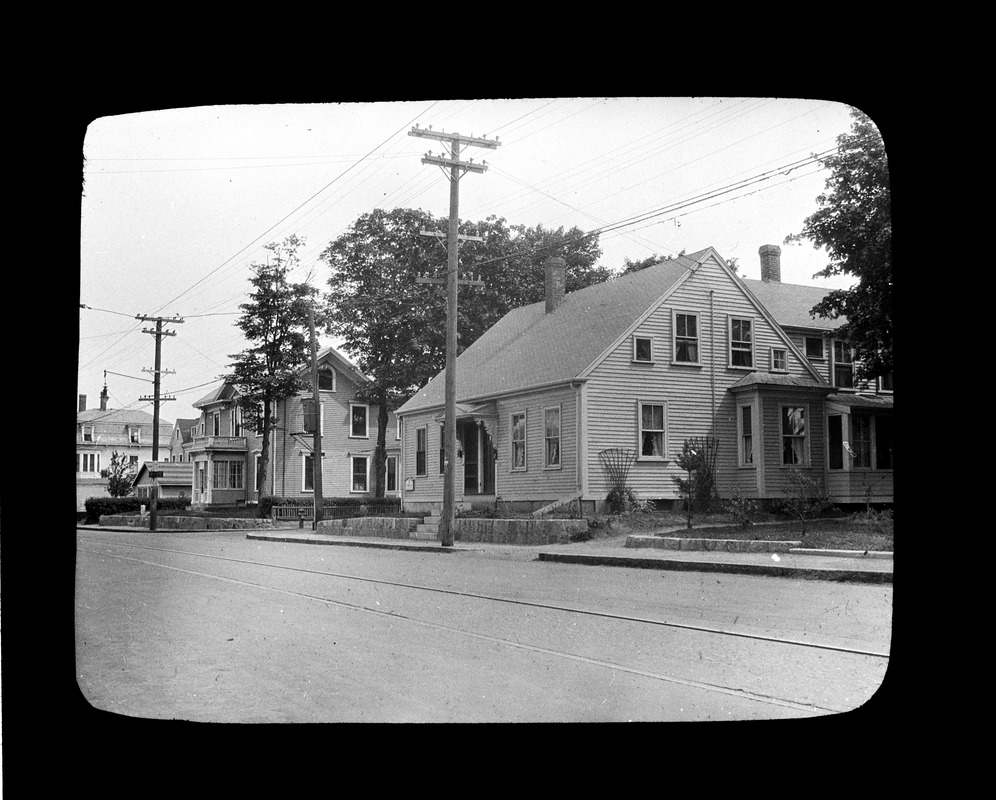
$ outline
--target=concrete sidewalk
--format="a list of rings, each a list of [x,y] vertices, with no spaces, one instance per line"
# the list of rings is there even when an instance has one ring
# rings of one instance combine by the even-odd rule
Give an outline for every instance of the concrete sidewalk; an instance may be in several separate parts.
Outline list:
[[[290,528],[276,528],[272,531],[249,531],[246,538],[258,540],[302,544],[383,548],[468,557],[472,556],[510,560],[554,562],[587,565],[720,573],[868,583],[893,583],[893,553],[865,553],[853,551],[827,551],[800,549],[777,553],[682,550],[669,550],[626,546],[626,535],[565,544],[514,545],[456,541],[452,547],[444,547],[437,541],[342,536]]]
[[[315,532],[305,528],[277,526],[270,530],[159,531],[158,533],[235,534],[254,540],[288,544],[377,548],[436,554],[448,557],[476,557],[526,561],[538,561],[595,566],[703,572],[865,583],[889,584],[893,582],[893,553],[864,553],[856,551],[832,551],[795,548],[786,552],[730,552],[719,550],[668,550],[649,547],[626,547],[627,539],[640,537],[615,536],[565,544],[519,545],[456,541],[452,547],[443,547],[438,541],[346,536]],[[78,529],[101,532],[110,531],[150,534],[147,530],[78,524]]]

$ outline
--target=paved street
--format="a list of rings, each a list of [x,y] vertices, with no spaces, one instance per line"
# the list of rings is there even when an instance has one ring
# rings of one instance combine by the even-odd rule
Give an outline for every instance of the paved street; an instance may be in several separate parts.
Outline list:
[[[583,566],[459,552],[419,553],[248,540],[243,532],[149,534],[99,531],[77,532],[76,661],[79,688],[92,707],[133,717],[218,722],[517,722],[654,721],[806,718],[836,714],[860,707],[879,688],[889,663],[893,586]]]

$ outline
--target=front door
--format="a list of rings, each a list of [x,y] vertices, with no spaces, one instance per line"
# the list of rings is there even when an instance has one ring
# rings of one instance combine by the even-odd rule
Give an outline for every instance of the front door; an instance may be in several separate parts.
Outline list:
[[[494,449],[490,438],[483,426],[471,421],[465,421],[459,424],[458,434],[463,446],[464,475],[464,494],[494,494]]]

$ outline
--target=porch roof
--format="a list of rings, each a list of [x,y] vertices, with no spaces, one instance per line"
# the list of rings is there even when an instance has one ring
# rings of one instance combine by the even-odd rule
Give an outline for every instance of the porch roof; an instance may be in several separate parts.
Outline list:
[[[468,403],[456,403],[456,416],[457,420],[490,418],[497,418],[497,409],[496,402],[490,402],[478,404]],[[445,420],[445,410],[433,417],[433,421],[442,422]]]
[[[836,405],[847,408],[860,408],[890,410],[894,409],[893,398],[891,395],[869,395],[837,393],[828,396],[826,400]]]
[[[777,374],[757,371],[749,373],[734,383],[729,389],[734,392],[742,391],[759,386],[777,388],[805,389],[829,393],[833,392],[833,387],[806,376],[796,376],[785,374]]]

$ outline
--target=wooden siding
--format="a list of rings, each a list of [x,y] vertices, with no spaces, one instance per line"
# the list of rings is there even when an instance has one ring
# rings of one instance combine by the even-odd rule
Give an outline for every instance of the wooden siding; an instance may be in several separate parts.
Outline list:
[[[323,409],[322,424],[322,449],[325,454],[322,464],[322,497],[373,496],[375,487],[374,466],[373,462],[378,432],[377,405],[368,404],[368,435],[364,437],[350,437],[350,403],[356,402],[357,387],[340,372],[337,376],[336,391],[320,390],[320,398]],[[284,497],[313,497],[313,491],[303,491],[304,455],[312,453],[313,434],[291,436],[304,430],[304,413],[302,400],[311,400],[311,392],[302,392],[277,405],[280,424],[271,453],[270,468],[273,473],[273,494]],[[352,460],[353,455],[366,457],[368,461],[367,492],[352,492]],[[396,454],[399,444],[396,438],[396,421],[393,414],[389,414],[386,444],[388,454]]]
[[[577,459],[577,388],[564,387],[543,392],[536,392],[498,400],[498,435],[496,443],[498,458],[496,465],[496,492],[503,500],[554,501],[575,494],[578,490]],[[559,468],[544,467],[545,441],[544,409],[559,405],[561,412],[561,463]],[[526,470],[511,469],[511,415],[524,412],[526,416]]]
[[[802,396],[797,392],[779,390],[762,392],[761,401],[761,451],[764,467],[764,481],[761,487],[762,496],[770,498],[782,498],[791,496],[796,492],[790,480],[791,466],[783,464],[782,451],[781,408],[785,406],[801,406],[806,408],[806,463],[799,467],[804,474],[821,482],[825,490],[825,443],[826,437],[824,400],[816,394]]]
[[[497,450],[498,458],[495,465],[495,493],[505,501],[551,502],[577,493],[577,408],[578,388],[563,387],[541,392],[533,392],[500,399],[496,402],[497,419],[489,424],[494,432],[493,445]],[[439,472],[439,452],[441,445],[440,422],[435,418],[442,415],[442,408],[404,416],[404,445],[400,465],[402,481],[414,478],[415,488],[404,493],[406,502],[442,502],[443,477]],[[559,405],[561,414],[560,449],[560,466],[556,468],[544,467],[545,438],[544,409]],[[511,415],[515,413],[526,413],[526,470],[511,469]],[[427,428],[427,475],[416,476],[416,430],[423,426]],[[459,459],[454,473],[456,481],[455,499],[459,502],[472,496],[463,493],[463,460]]]
[[[677,499],[679,495],[673,478],[685,476],[675,461],[687,438],[707,436],[718,437],[720,446],[717,461],[717,488],[721,497],[732,496],[738,476],[736,398],[728,389],[750,371],[768,371],[770,347],[786,347],[779,331],[773,327],[719,265],[708,260],[661,305],[636,327],[633,336],[653,338],[653,364],[633,363],[632,335],[620,341],[593,370],[586,390],[588,411],[587,440],[588,499],[603,500],[611,487],[597,455],[604,449],[620,447],[639,452],[638,400],[666,404],[665,462],[637,459],[630,470],[628,484],[639,496],[656,499]],[[673,364],[672,311],[699,314],[699,365]],[[729,367],[728,319],[731,315],[753,320],[753,369]],[[791,350],[787,348],[787,374],[801,376],[810,374]]]

